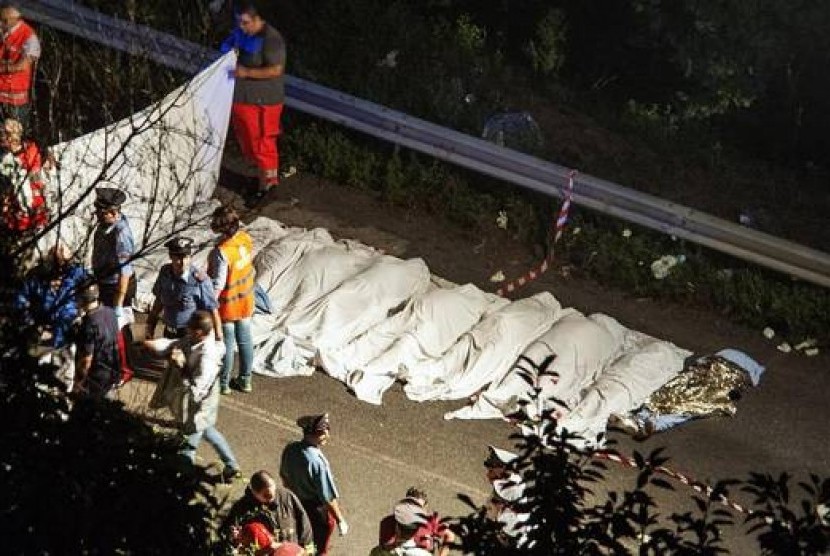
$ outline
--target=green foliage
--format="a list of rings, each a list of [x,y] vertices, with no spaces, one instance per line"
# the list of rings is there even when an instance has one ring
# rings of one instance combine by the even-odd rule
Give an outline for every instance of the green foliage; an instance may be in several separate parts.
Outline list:
[[[758,554],[785,555],[795,554],[816,556],[830,550],[830,530],[822,520],[823,505],[830,501],[830,479],[814,476],[798,485],[801,496],[797,498],[790,490],[791,477],[785,474],[777,478],[754,473],[747,481],[720,480],[708,495],[698,495],[689,487],[688,493],[691,510],[671,513],[660,510],[654,494],[661,490],[675,490],[682,495],[686,486],[671,481],[658,470],[670,463],[660,448],[647,455],[633,452],[636,474],[631,485],[622,490],[611,489],[599,494],[597,486],[607,487],[608,466],[580,447],[581,439],[558,429],[553,409],[562,403],[550,399],[550,409],[532,420],[523,409],[511,417],[524,425],[524,434],[512,434],[518,456],[510,470],[518,473],[524,486],[522,497],[512,504],[512,511],[529,515],[519,543],[506,534],[499,523],[491,518],[485,508],[476,508],[469,498],[461,495],[474,511],[456,521],[464,553],[492,556],[545,556],[583,554],[668,554],[688,556],[726,554],[725,533],[740,526],[735,514],[720,504],[720,500],[739,488],[754,495],[753,513],[747,517],[758,544]],[[542,376],[557,374],[549,370],[551,358],[538,365],[526,360],[519,363],[521,376],[536,389],[523,407],[540,407],[538,384]]]
[[[140,419],[124,411],[120,403],[83,400],[70,403],[51,366],[41,365],[16,348],[15,333],[6,330],[3,339],[4,356],[0,376],[0,417],[6,425],[0,435],[0,490],[3,494],[0,524],[4,554],[209,554],[212,523],[219,507],[202,468],[194,467],[178,455],[180,439],[159,434]]]
[[[567,262],[576,266],[579,271],[604,283],[630,292],[635,295],[706,304],[737,321],[758,328],[770,326],[796,342],[811,337],[830,342],[830,292],[823,288],[786,279],[777,274],[752,267],[738,261],[648,230],[632,226],[628,228],[632,235],[625,237],[622,225],[597,216],[582,213],[573,218],[564,236],[558,252]],[[651,263],[664,255],[684,255],[687,261],[672,269],[665,279],[657,280],[651,272]]]
[[[564,63],[565,59],[566,39],[566,23],[562,11],[551,8],[538,23],[533,36],[528,43],[526,48],[532,68],[543,77],[555,77]]]

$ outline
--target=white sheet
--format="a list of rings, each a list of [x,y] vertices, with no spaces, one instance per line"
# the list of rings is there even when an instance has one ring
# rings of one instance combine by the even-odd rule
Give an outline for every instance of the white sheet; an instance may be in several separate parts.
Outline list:
[[[561,305],[550,293],[542,292],[531,297],[513,302],[486,317],[454,345],[438,360],[416,366],[410,370],[405,391],[409,398],[419,401],[434,399],[452,400],[468,397],[495,380],[499,381],[510,368],[520,353],[555,321]]]

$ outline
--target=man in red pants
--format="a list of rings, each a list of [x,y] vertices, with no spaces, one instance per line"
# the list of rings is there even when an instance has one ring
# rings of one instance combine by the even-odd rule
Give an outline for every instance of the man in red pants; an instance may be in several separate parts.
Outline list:
[[[30,94],[35,66],[41,53],[41,47],[37,36],[32,28],[23,20],[17,7],[11,3],[1,3],[0,8],[0,30],[2,37],[0,44],[0,119],[11,117],[26,125],[30,108]]]
[[[243,5],[237,15],[239,26],[222,45],[222,51],[237,50],[238,61],[235,73],[236,83],[232,108],[232,125],[244,156],[258,167],[259,173],[258,188],[254,193],[255,200],[261,200],[269,189],[279,184],[279,159],[277,145],[277,137],[280,132],[280,121],[284,100],[284,70],[286,58],[285,42],[281,34],[268,24],[253,5]]]

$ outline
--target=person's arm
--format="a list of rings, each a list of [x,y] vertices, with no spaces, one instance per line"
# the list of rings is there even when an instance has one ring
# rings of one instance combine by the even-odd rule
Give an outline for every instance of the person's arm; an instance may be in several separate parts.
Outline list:
[[[345,535],[348,531],[348,527],[338,500],[338,493],[330,470],[327,465],[321,462],[317,462],[311,469],[312,477],[318,491],[318,495],[324,502],[327,507],[334,515],[341,535]]]
[[[157,295],[147,317],[145,337],[148,341],[154,338],[154,332],[160,316],[163,306],[160,298]]]
[[[75,375],[73,385],[73,392],[79,393],[86,391],[86,380],[92,365],[93,357],[91,354],[80,354],[76,361]]]
[[[126,296],[132,274],[125,274],[122,270],[119,274],[118,286],[114,301],[115,308],[117,312],[123,307],[124,300]]]
[[[218,374],[224,353],[223,344],[218,344],[211,346],[204,344],[196,368],[190,369],[191,373],[191,391],[195,400],[198,402],[204,399],[210,391]],[[210,342],[211,338],[206,338],[204,342]]]
[[[213,286],[215,294],[218,300],[220,292],[224,289],[227,282],[228,272],[228,262],[218,247],[216,247],[209,253],[208,271],[207,271]]]
[[[94,342],[92,331],[89,326],[89,322],[85,320],[81,328],[78,341],[75,374],[73,385],[73,392],[78,393],[83,393],[86,389],[86,383],[93,361]]]
[[[221,319],[218,312],[218,303],[213,285],[210,279],[205,278],[199,284],[199,297],[197,307],[202,310],[210,311],[213,323],[215,339],[221,343],[223,340],[223,333]],[[204,277],[204,273],[199,276]]]
[[[133,237],[127,223],[123,222],[116,231],[117,235],[116,244],[116,254],[119,264],[119,274],[118,287],[114,301],[117,314],[123,305],[128,289],[130,280],[134,272],[131,262],[135,249]],[[123,215],[119,218],[124,218]]]
[[[223,342],[224,340],[221,318],[219,314],[218,309],[211,310],[215,337],[218,342]]]

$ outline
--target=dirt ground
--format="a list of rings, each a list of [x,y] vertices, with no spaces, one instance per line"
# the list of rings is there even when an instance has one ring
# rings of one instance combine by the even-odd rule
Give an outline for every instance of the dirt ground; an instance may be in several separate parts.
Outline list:
[[[384,406],[373,406],[354,399],[341,384],[319,372],[308,378],[272,379],[256,377],[254,394],[236,394],[224,400],[220,423],[247,471],[262,467],[275,471],[282,445],[298,436],[294,421],[300,414],[326,410],[334,416],[334,439],[327,452],[334,466],[352,533],[336,541],[335,554],[366,554],[376,540],[376,524],[411,483],[426,486],[434,507],[444,514],[461,515],[470,511],[455,496],[464,492],[481,502],[488,492],[481,465],[487,443],[509,448],[511,427],[499,421],[443,421],[443,413],[462,404],[448,402],[417,404],[406,399],[397,385],[384,399]],[[741,400],[736,418],[698,421],[638,443],[619,433],[612,433],[623,451],[647,452],[665,445],[672,467],[707,482],[728,478],[746,478],[750,472],[830,475],[830,455],[825,438],[830,411],[825,396],[830,383],[830,357],[823,353],[815,357],[780,353],[759,331],[741,327],[705,310],[635,298],[565,275],[556,268],[517,294],[523,296],[546,289],[563,303],[587,313],[604,312],[632,327],[703,355],[727,347],[742,349],[768,367],[760,386]],[[399,257],[423,257],[434,274],[459,283],[472,282],[484,289],[495,290],[488,278],[499,269],[509,278],[521,274],[536,261],[528,249],[512,240],[494,224],[490,232],[472,235],[439,219],[387,205],[364,193],[300,174],[285,180],[271,203],[257,210],[242,209],[247,220],[263,214],[294,226],[328,228],[336,237],[357,239]],[[689,491],[679,483],[676,492],[660,495],[663,513],[689,508]],[[238,178],[226,173],[216,197],[242,207]],[[618,490],[632,484],[632,474],[622,467],[610,467],[604,487]],[[753,554],[756,550],[743,534],[725,533],[733,554]],[[745,504],[753,502],[741,493],[732,493],[735,500]],[[238,484],[229,495],[233,496],[242,488]],[[208,461],[215,456],[202,450]]]

